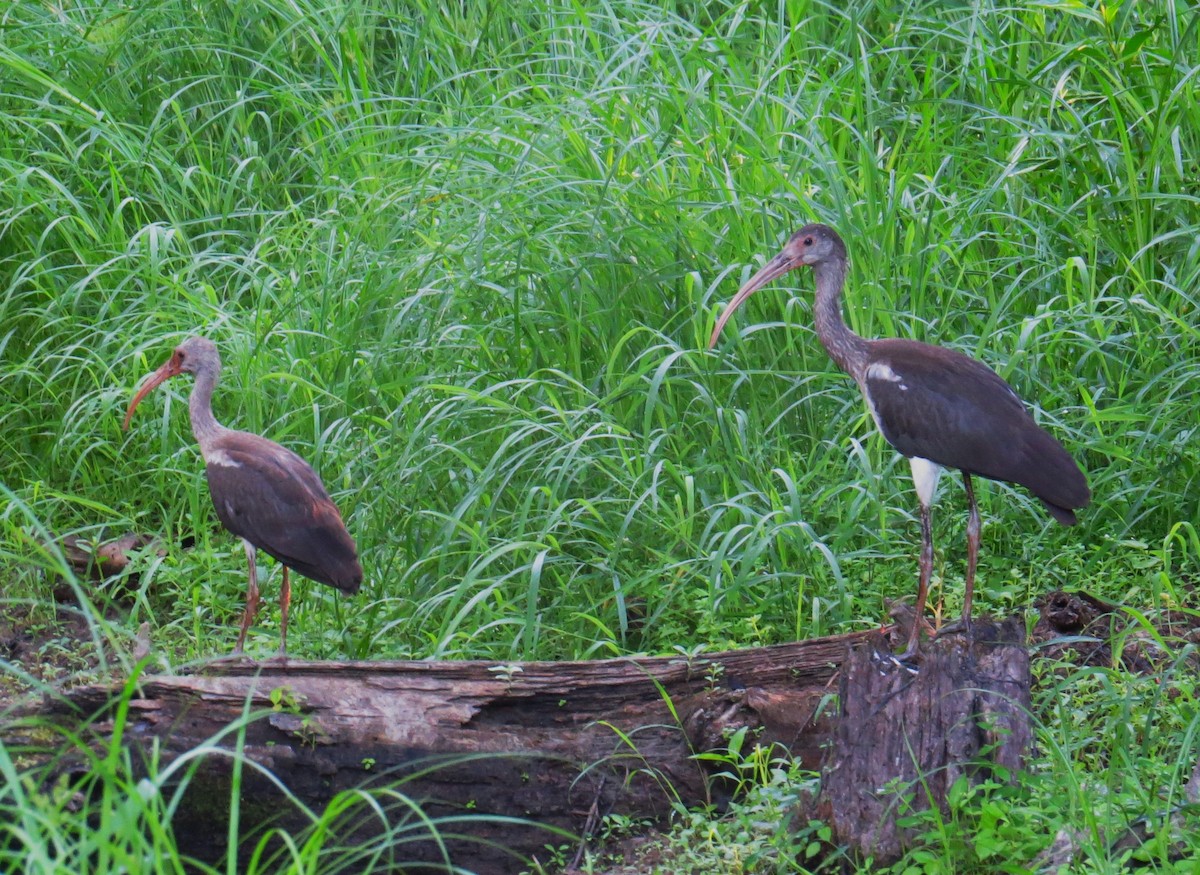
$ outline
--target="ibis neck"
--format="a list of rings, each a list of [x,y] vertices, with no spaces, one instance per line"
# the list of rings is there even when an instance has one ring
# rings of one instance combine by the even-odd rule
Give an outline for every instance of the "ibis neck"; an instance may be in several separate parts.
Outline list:
[[[227,429],[216,421],[211,408],[212,394],[220,372],[205,368],[196,373],[194,386],[189,398],[189,410],[193,432],[203,452]]]
[[[841,295],[847,271],[846,261],[821,262],[814,266],[815,290],[814,320],[819,339],[835,363],[860,383],[865,379],[869,342],[856,334],[844,323],[841,311]]]

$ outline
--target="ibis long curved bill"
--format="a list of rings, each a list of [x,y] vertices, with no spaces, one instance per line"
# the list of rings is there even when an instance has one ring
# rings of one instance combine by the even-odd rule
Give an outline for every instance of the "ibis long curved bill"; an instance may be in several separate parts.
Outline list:
[[[710,337],[709,348],[715,347],[724,327],[737,309],[756,292],[774,280],[802,264],[786,251],[775,256],[746,282],[729,302],[719,318]]]
[[[129,405],[121,428],[127,431],[136,408],[147,395],[164,382],[173,377],[183,373],[181,358],[176,352],[169,359],[146,379],[142,386],[133,397]]]

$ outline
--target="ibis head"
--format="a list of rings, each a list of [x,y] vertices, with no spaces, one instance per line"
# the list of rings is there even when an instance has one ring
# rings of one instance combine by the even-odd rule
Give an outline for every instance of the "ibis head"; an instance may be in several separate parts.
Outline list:
[[[755,293],[776,279],[794,269],[805,266],[813,267],[824,264],[844,264],[847,258],[845,246],[839,235],[831,228],[822,224],[810,224],[802,228],[791,236],[781,251],[771,259],[744,284],[730,301],[719,318],[710,338],[709,348],[714,348],[723,329],[736,310]]]
[[[169,379],[184,373],[211,375],[214,380],[220,369],[220,360],[216,345],[204,337],[194,336],[187,339],[177,346],[165,363],[149,376],[128,405],[122,428],[127,431],[135,410],[139,404],[150,392]]]

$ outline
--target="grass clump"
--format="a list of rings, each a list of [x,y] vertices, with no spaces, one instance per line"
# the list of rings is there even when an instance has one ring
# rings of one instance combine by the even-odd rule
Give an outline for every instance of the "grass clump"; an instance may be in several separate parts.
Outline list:
[[[744,774],[743,794],[722,817],[708,811],[677,810],[670,829],[662,833],[617,814],[604,818],[596,834],[598,851],[582,855],[574,871],[598,875],[667,875],[671,873],[716,873],[720,875],[751,873],[835,872],[846,857],[830,850],[831,830],[819,821],[800,822],[797,811],[805,794],[816,790],[812,775],[783,760],[774,760],[766,749],[754,748],[745,759],[755,773],[752,780]],[[571,862],[574,848],[559,852],[559,866]],[[531,871],[560,871],[554,868]]]

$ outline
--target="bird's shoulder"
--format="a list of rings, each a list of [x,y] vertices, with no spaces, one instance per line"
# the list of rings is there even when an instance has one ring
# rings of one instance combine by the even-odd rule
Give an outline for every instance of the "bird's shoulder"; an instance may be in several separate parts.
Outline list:
[[[987,398],[990,403],[1021,403],[1013,388],[991,368],[982,362],[956,350],[912,340],[896,338],[873,342],[865,371],[865,379],[871,389],[878,391],[890,390],[902,393],[930,394]]]
[[[230,430],[215,441],[204,456],[210,481],[236,475],[246,489],[248,479],[253,478],[259,487],[282,493],[298,490],[324,497],[325,489],[314,469],[301,457],[291,450],[273,441],[253,433]]]

